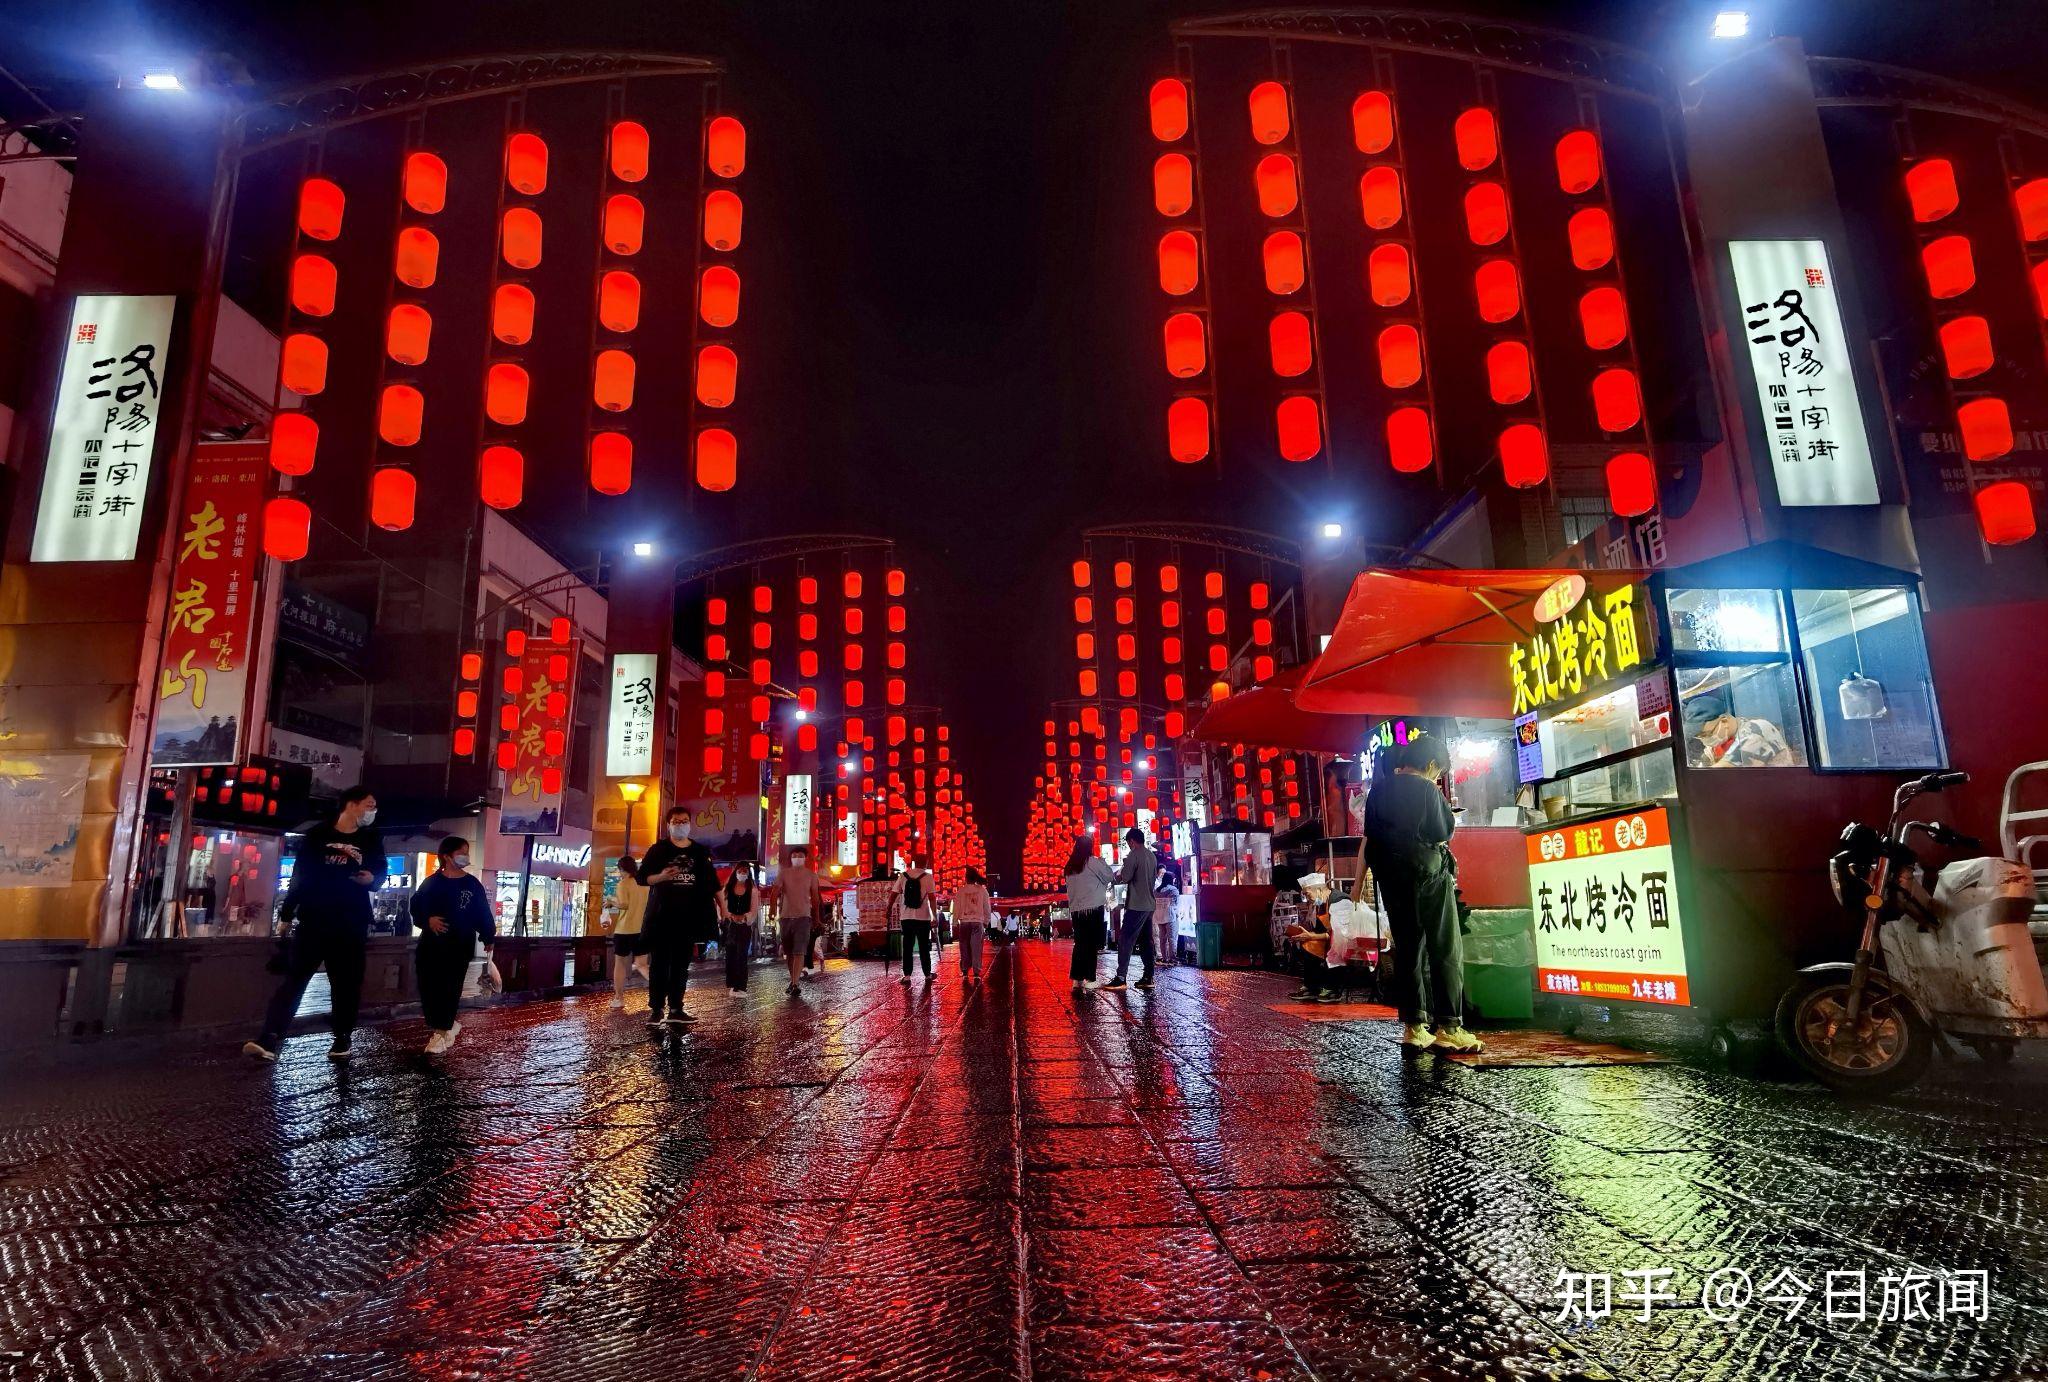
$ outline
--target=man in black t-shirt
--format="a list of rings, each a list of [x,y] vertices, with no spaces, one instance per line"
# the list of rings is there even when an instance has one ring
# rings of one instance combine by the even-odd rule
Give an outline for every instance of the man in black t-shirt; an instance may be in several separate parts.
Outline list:
[[[696,945],[716,935],[717,872],[708,848],[693,838],[693,821],[687,808],[674,807],[667,813],[664,838],[654,843],[641,859],[637,876],[649,891],[641,930],[649,958],[649,1027],[686,1026],[696,1021],[683,1007],[689,967]]]
[[[329,1058],[338,1061],[349,1059],[363,981],[367,940],[372,918],[370,894],[383,883],[387,871],[381,835],[371,828],[377,813],[376,797],[366,785],[345,791],[337,818],[306,831],[295,855],[293,878],[284,905],[286,915],[296,919],[285,976],[270,1002],[262,1033],[242,1048],[250,1057],[274,1062],[312,974],[324,965],[329,976],[333,1041]]]

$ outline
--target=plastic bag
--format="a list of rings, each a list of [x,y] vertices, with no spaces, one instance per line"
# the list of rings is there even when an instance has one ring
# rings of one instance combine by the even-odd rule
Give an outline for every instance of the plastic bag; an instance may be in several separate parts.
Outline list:
[[[494,960],[487,956],[483,961],[478,977],[478,992],[487,995],[495,995],[503,992],[503,977]]]

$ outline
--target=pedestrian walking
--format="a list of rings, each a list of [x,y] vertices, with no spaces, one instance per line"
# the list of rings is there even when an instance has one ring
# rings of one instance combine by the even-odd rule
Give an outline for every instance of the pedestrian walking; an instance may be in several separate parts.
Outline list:
[[[462,836],[447,836],[438,847],[439,869],[417,888],[409,904],[413,923],[420,931],[415,955],[415,972],[422,1012],[430,1031],[424,1050],[429,1056],[444,1053],[454,1045],[462,1027],[455,1017],[467,968],[480,944],[488,959],[496,934],[491,899],[479,879],[470,873],[470,842]]]
[[[799,973],[811,967],[809,948],[826,915],[820,878],[809,866],[809,848],[799,845],[791,848],[788,859],[779,874],[775,886],[778,921],[778,940],[787,963],[789,978],[787,994],[792,997],[800,996]]]
[[[727,988],[735,992],[744,992],[747,984],[756,926],[756,915],[761,903],[752,863],[743,861],[734,865],[719,896],[721,927],[721,945],[724,955]]]
[[[911,976],[912,948],[916,947],[920,956],[925,980],[929,982],[933,975],[932,944],[936,918],[936,881],[925,856],[916,856],[896,882],[894,891],[893,910],[903,936],[903,971],[899,982],[908,983]]]
[[[285,901],[285,911],[295,919],[282,981],[272,997],[260,1035],[241,1049],[250,1057],[274,1062],[313,973],[326,967],[331,996],[332,1061],[346,1061],[352,1053],[352,1034],[360,1003],[368,935],[372,922],[371,894],[387,876],[381,835],[371,827],[377,815],[377,799],[367,786],[357,785],[344,792],[337,816],[307,831],[296,852],[292,882]]]
[[[1147,837],[1143,829],[1131,827],[1124,837],[1129,851],[1121,868],[1115,876],[1115,882],[1126,889],[1118,931],[1118,962],[1113,980],[1102,986],[1105,990],[1122,990],[1127,986],[1128,969],[1134,948],[1140,950],[1143,971],[1135,987],[1145,991],[1153,986],[1155,965],[1153,927],[1156,902],[1153,890],[1158,864],[1156,855],[1146,843]]]
[[[690,812],[685,807],[673,807],[666,813],[665,838],[653,844],[639,862],[639,879],[649,890],[641,929],[649,957],[649,1027],[688,1026],[697,1020],[683,1009],[689,968],[696,946],[717,934],[717,873],[707,847],[694,840]]]
[[[647,954],[643,931],[648,889],[639,882],[637,865],[630,856],[622,856],[618,862],[620,878],[617,887],[618,908],[611,938],[613,956],[612,969],[614,991],[610,1006],[614,1011],[625,1007],[625,994],[636,958]]]
[[[1462,1054],[1483,1051],[1483,1042],[1463,1027],[1462,947],[1448,844],[1455,828],[1455,818],[1438,783],[1448,759],[1440,740],[1430,735],[1416,735],[1397,751],[1395,771],[1373,784],[1365,805],[1366,856],[1388,914],[1392,939],[1394,996],[1404,1025],[1403,1046]]]
[[[977,869],[970,867],[965,870],[963,885],[953,895],[952,910],[955,938],[959,945],[963,977],[969,982],[978,982],[982,976],[982,961],[988,926],[992,918],[992,900],[983,875]]]
[[[1094,986],[1099,972],[1099,957],[1106,940],[1105,910],[1115,875],[1104,860],[1095,852],[1090,836],[1077,836],[1065,868],[1065,885],[1074,934],[1074,944],[1070,964],[1070,975],[1076,995]]]

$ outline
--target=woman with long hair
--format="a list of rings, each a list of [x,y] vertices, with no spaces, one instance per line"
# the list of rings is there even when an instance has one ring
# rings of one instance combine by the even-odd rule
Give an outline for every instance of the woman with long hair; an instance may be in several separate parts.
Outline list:
[[[968,983],[978,982],[982,976],[982,960],[987,927],[992,919],[992,902],[985,878],[976,868],[968,867],[965,871],[963,884],[952,895],[952,915],[955,939],[959,945],[963,977]]]
[[[1069,908],[1073,923],[1074,941],[1070,970],[1074,994],[1094,986],[1099,969],[1099,957],[1106,938],[1105,919],[1109,890],[1115,881],[1115,875],[1107,863],[1095,851],[1090,836],[1077,836],[1065,870],[1065,883]]]
[[[719,906],[722,925],[722,946],[725,956],[727,986],[735,992],[745,992],[755,932],[755,916],[761,904],[752,864],[743,861],[734,865],[719,896]]]

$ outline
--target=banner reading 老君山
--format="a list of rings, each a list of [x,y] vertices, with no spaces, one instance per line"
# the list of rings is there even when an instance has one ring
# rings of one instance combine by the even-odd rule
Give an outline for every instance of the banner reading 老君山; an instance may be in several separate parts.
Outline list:
[[[568,754],[567,738],[579,651],[576,642],[557,643],[528,639],[520,658],[519,690],[512,700],[517,720],[506,741],[513,747],[500,808],[499,833],[506,835],[555,835],[561,832],[562,801]]]
[[[223,766],[240,760],[248,678],[252,662],[258,576],[262,559],[259,534],[268,480],[265,444],[202,444],[194,448],[184,498],[177,511],[171,599],[157,688],[157,709],[151,751],[152,767]]]

